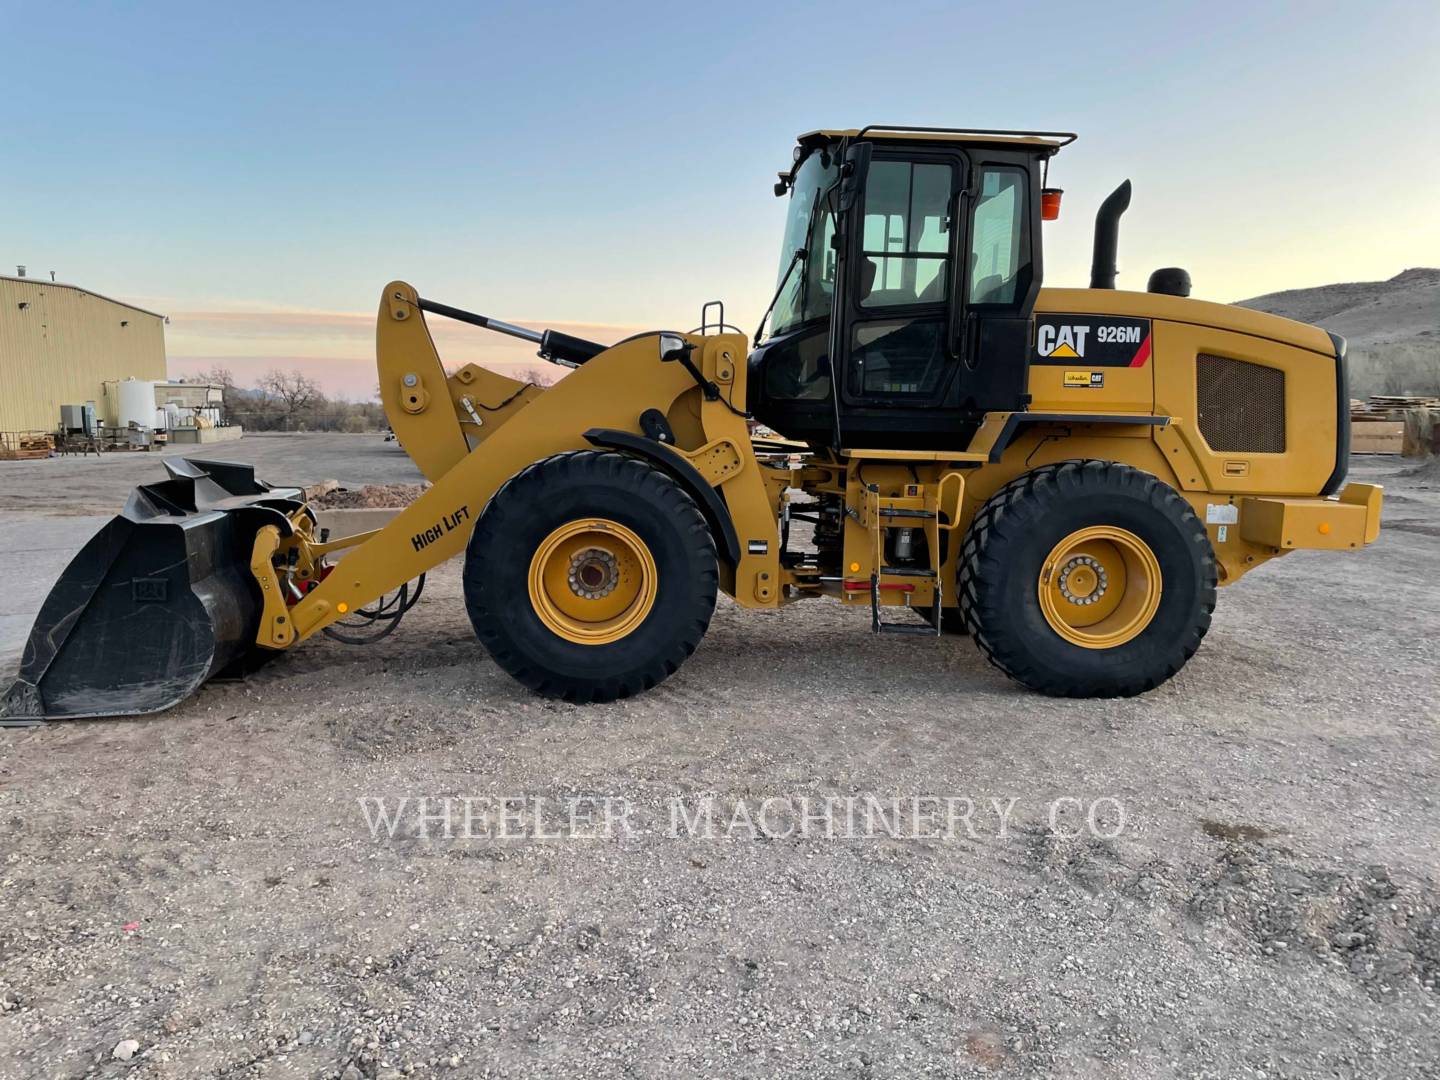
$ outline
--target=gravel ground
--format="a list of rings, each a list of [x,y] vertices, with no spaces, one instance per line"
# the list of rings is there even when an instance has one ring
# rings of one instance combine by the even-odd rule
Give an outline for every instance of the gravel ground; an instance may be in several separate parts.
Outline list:
[[[321,509],[368,509],[399,508],[407,506],[424,494],[427,486],[423,483],[407,484],[368,484],[356,487],[328,491],[310,500],[312,506]]]
[[[58,514],[114,514],[132,487],[166,478],[161,458],[181,457],[254,463],[258,477],[277,486],[304,486],[332,478],[347,486],[375,483],[418,483],[423,477],[396,441],[386,442],[381,434],[305,433],[251,433],[237,441],[201,446],[177,446],[158,451],[111,453],[99,457],[64,456],[35,461],[0,461],[0,510]]]
[[[1122,702],[1060,702],[1023,692],[986,667],[968,640],[872,637],[866,614],[815,601],[769,615],[721,603],[704,646],[674,679],[635,701],[583,708],[531,698],[482,655],[465,620],[455,563],[441,569],[399,633],[369,650],[312,641],[242,684],[213,685],[168,715],[143,721],[74,723],[0,734],[0,810],[6,830],[0,882],[0,1074],[18,1076],[277,1076],[912,1077],[916,1076],[1403,1077],[1440,1075],[1440,834],[1436,726],[1440,484],[1369,459],[1352,475],[1388,484],[1387,531],[1360,555],[1291,554],[1222,592],[1211,635],[1184,673],[1155,693]],[[862,808],[860,829],[796,826],[795,814],[826,799]],[[475,816],[467,838],[456,801],[447,840],[440,800],[468,798]],[[371,835],[376,799],[402,821],[394,837]],[[707,794],[713,799],[714,838],[688,825]],[[313,478],[400,483],[393,475],[345,476],[327,466]],[[887,814],[864,828],[867,798]]]

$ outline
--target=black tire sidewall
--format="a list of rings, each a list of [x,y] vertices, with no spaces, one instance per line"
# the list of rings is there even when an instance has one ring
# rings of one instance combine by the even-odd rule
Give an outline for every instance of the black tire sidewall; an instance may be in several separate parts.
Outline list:
[[[478,636],[499,662],[528,685],[542,683],[562,693],[584,687],[609,686],[618,692],[599,695],[609,697],[634,692],[633,684],[651,685],[672,672],[697,644],[716,602],[716,575],[714,543],[694,502],[671,478],[639,462],[609,454],[580,453],[541,463],[521,474],[499,491],[481,516],[466,551],[465,599]],[[548,628],[535,610],[529,594],[530,565],[537,550],[555,528],[585,518],[605,518],[632,530],[648,548],[656,569],[656,598],[641,625],[617,641],[596,645],[568,641]]]
[[[1099,696],[1134,693],[1164,681],[1188,659],[1206,629],[1214,599],[1214,568],[1208,540],[1189,506],[1177,494],[1155,478],[1120,465],[1088,472],[1076,464],[1071,475],[1039,485],[1004,513],[977,564],[975,588],[980,600],[977,613],[998,665],[1029,685],[1052,692]],[[1131,532],[1151,549],[1161,569],[1161,598],[1151,622],[1132,640],[1108,649],[1087,648],[1064,640],[1045,618],[1039,600],[1039,574],[1048,555],[1065,537],[1090,526],[1110,526]]]

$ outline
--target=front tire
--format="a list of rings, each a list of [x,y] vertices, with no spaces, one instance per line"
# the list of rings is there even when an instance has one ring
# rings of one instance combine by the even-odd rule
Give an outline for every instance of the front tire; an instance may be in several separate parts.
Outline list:
[[[1070,697],[1128,697],[1155,688],[1173,676],[1196,651],[1209,626],[1216,598],[1215,557],[1204,527],[1179,492],[1155,477],[1120,463],[1085,460],[1041,467],[1003,486],[976,514],[962,549],[958,586],[960,607],[968,629],[987,659],[1008,676],[1041,693]]]
[[[675,672],[702,640],[715,606],[718,580],[714,539],[695,502],[671,477],[647,464],[616,453],[583,451],[556,455],[526,468],[497,491],[480,517],[467,547],[463,579],[466,607],[478,638],[499,666],[536,693],[575,702],[604,702],[627,697],[653,687]]]

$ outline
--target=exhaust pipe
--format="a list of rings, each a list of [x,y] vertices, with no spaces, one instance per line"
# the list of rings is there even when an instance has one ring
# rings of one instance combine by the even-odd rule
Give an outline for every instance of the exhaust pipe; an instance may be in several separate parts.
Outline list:
[[[1096,219],[1090,289],[1114,289],[1117,275],[1118,231],[1120,218],[1130,204],[1132,189],[1131,181],[1127,179],[1112,192],[1102,203],[1097,213]]]

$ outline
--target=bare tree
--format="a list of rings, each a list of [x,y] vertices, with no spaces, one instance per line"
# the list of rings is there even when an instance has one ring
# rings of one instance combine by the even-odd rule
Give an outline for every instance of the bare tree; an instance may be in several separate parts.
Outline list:
[[[553,385],[560,376],[553,365],[545,368],[531,367],[523,369],[516,373],[514,377],[520,381],[531,383],[540,387],[547,387]]]
[[[257,381],[257,387],[278,409],[281,426],[288,431],[296,419],[304,416],[325,400],[317,383],[296,369],[288,372],[272,369]]]
[[[221,387],[227,390],[234,389],[237,385],[233,372],[230,368],[217,365],[205,370],[198,371],[189,377],[191,381]]]
[[[239,386],[231,369],[218,366],[186,374],[184,381],[223,387],[225,416],[248,431],[291,430],[298,426],[317,431],[371,432],[383,430],[387,425],[383,407],[375,400],[350,401],[343,396],[329,399],[313,380],[299,372],[273,369],[258,379],[253,387]]]

